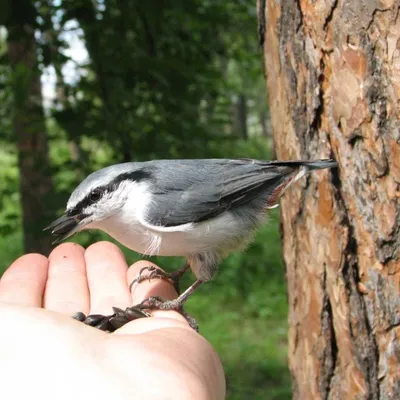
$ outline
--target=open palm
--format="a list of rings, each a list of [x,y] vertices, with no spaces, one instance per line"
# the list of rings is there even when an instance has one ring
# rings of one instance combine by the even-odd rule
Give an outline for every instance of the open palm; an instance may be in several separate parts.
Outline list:
[[[224,375],[219,359],[208,342],[191,329],[183,317],[174,311],[153,311],[153,318],[142,318],[127,324],[113,333],[106,333],[73,320],[70,316],[79,310],[87,314],[112,314],[112,306],[126,308],[154,295],[172,299],[177,295],[171,284],[163,280],[146,281],[134,287],[131,295],[128,285],[148,262],[141,261],[129,268],[120,250],[113,243],[101,242],[91,246],[86,250],[76,244],[68,243],[58,246],[48,258],[38,254],[28,254],[15,261],[5,273],[0,281],[0,374],[2,382],[1,390],[7,399],[35,398],[48,399],[185,399],[223,399],[225,395]]]

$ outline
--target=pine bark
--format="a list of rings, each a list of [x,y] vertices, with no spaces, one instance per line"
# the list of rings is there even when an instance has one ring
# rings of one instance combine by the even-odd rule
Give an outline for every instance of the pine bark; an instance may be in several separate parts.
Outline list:
[[[333,157],[339,162],[339,170],[318,172],[298,182],[283,198],[281,212],[284,260],[287,268],[289,311],[289,362],[293,380],[294,399],[400,399],[400,391],[400,145],[400,6],[397,0],[259,0],[259,34],[263,50],[275,148],[279,159],[309,159]]]
[[[48,201],[54,193],[50,170],[46,129],[42,100],[40,74],[37,59],[35,34],[36,20],[36,11],[31,0],[9,0],[5,20],[8,35],[7,37],[8,55],[13,74],[14,109],[13,122],[13,128],[17,144],[20,179],[20,192],[23,218],[24,252],[39,252],[47,255],[51,249],[51,240],[48,234],[42,232],[45,225],[54,215]]]

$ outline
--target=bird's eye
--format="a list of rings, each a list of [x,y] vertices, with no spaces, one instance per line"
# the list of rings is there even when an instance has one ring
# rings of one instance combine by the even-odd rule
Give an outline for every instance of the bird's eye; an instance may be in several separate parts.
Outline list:
[[[93,202],[98,201],[102,195],[102,191],[98,189],[93,190],[90,194],[90,200]]]

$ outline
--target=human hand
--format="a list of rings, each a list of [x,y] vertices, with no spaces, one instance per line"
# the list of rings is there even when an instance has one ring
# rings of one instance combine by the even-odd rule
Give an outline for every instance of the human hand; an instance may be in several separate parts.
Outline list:
[[[128,288],[129,284],[138,274],[142,267],[148,265],[148,261],[140,261],[129,268],[121,251],[114,245],[108,242],[99,242],[85,250],[77,244],[66,243],[55,248],[48,258],[38,254],[28,254],[16,260],[0,279],[0,360],[1,392],[9,400],[31,398],[58,400],[67,399],[163,399],[223,399],[225,395],[225,382],[221,364],[211,345],[191,328],[180,314],[174,311],[152,311],[153,317],[139,319],[128,323],[113,333],[106,333],[72,319],[71,315],[78,311],[88,314],[112,314],[112,306],[123,308],[136,304],[150,296],[161,296],[167,299],[174,299],[177,295],[172,285],[164,280],[156,279],[135,285],[131,294]]]

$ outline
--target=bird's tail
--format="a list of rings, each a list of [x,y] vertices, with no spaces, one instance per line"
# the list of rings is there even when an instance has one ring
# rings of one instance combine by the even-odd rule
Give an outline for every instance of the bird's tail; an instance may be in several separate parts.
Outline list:
[[[280,166],[290,167],[295,174],[294,179],[289,181],[289,185],[297,181],[302,177],[306,175],[310,172],[316,170],[337,167],[338,165],[336,161],[332,159],[320,159],[322,160],[304,161],[274,161],[270,163],[275,165]],[[288,173],[288,178],[292,173]]]
[[[294,168],[303,167],[309,172],[314,170],[330,168],[337,167],[338,165],[336,161],[332,159],[320,159],[322,160],[304,161],[297,160],[281,161],[273,161],[265,163],[271,165],[281,166],[285,166]]]
[[[305,161],[301,162],[301,165],[306,166],[309,171],[316,170],[320,169],[333,168],[338,166],[338,164],[335,160],[331,159],[324,159],[320,160],[310,161]]]

